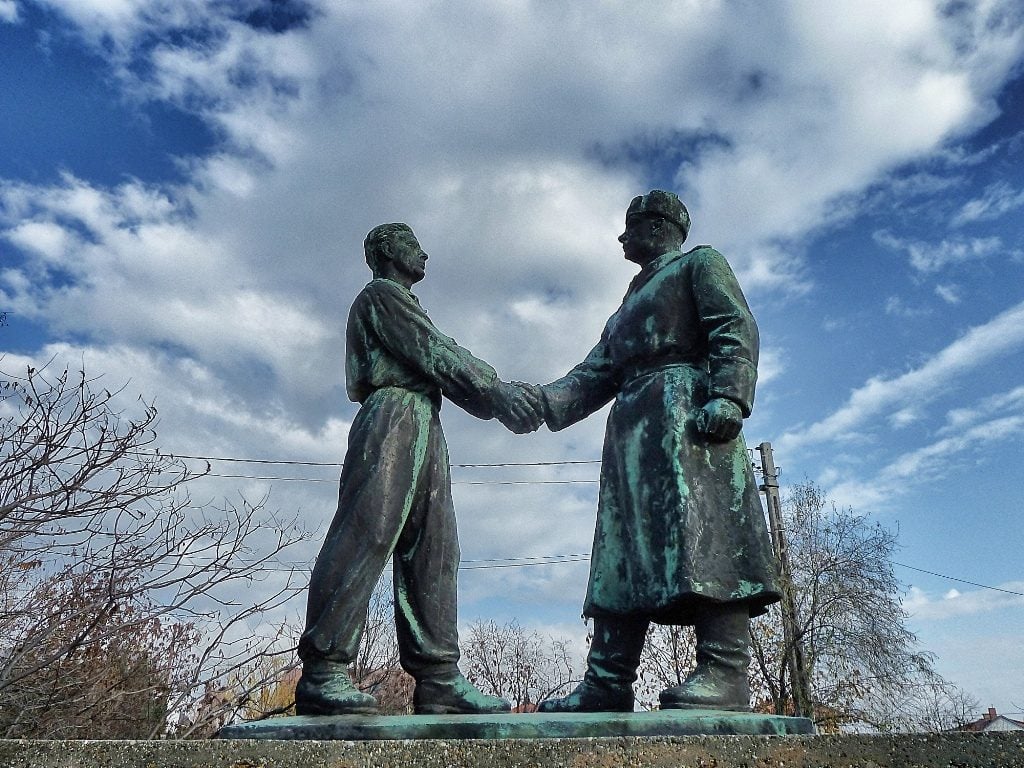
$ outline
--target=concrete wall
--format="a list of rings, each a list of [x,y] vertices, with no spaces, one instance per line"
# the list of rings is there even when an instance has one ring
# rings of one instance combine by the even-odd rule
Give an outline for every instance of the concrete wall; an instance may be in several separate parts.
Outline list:
[[[15,768],[478,768],[648,768],[863,768],[895,767],[906,768],[1024,768],[1024,732],[879,736],[807,736],[765,737],[761,736],[507,740],[335,742],[319,741],[261,741],[231,740],[164,742],[98,741],[0,741],[0,766]]]

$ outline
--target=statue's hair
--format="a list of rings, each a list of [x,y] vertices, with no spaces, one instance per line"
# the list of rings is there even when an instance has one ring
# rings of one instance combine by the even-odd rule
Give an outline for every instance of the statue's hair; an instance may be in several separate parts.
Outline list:
[[[378,276],[382,265],[382,259],[386,246],[392,242],[401,234],[413,234],[412,229],[405,223],[386,223],[374,227],[367,235],[364,241],[364,253],[366,262],[375,276]]]

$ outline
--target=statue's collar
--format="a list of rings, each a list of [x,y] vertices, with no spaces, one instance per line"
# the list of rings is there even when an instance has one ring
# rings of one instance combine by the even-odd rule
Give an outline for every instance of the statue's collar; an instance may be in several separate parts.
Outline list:
[[[415,294],[413,294],[410,288],[391,278],[387,277],[377,277],[372,281],[382,281],[395,286],[401,290],[401,291],[409,296],[418,303],[418,299]]]
[[[682,256],[683,252],[679,250],[674,250],[665,253],[654,259],[642,268],[640,275],[650,275],[658,271],[670,263]]]

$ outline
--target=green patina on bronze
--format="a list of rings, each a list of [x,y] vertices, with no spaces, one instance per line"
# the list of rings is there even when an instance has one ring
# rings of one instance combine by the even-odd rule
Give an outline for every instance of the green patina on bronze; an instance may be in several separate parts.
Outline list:
[[[753,615],[778,598],[775,567],[758,495],[743,437],[717,443],[701,433],[697,421],[704,405],[716,398],[727,398],[748,415],[753,403],[758,341],[756,328],[735,278],[721,254],[706,245],[687,252],[667,252],[644,267],[628,290],[619,310],[609,319],[599,342],[584,361],[562,378],[544,387],[551,429],[562,429],[614,400],[607,426],[590,582],[583,612],[588,616],[637,614],[666,623],[692,623],[693,595],[718,601],[747,600]]]
[[[295,693],[299,713],[322,715],[374,712],[376,701],[353,686],[346,667],[355,660],[372,590],[388,560],[393,562],[396,622],[401,664],[416,680],[415,705],[418,712],[491,712],[508,710],[508,702],[479,693],[458,672],[456,577],[460,556],[446,444],[438,414],[443,396],[482,420],[497,417],[513,431],[528,431],[540,425],[540,397],[532,408],[522,390],[499,380],[494,369],[436,329],[410,288],[424,277],[427,257],[409,226],[397,223],[378,226],[367,235],[363,250],[374,277],[355,298],[347,324],[346,383],[349,397],[361,405],[349,433],[349,443],[340,481],[338,508],[312,573],[308,597],[306,626],[298,646],[304,669]]]
[[[569,696],[542,704],[543,711],[560,712],[630,709],[644,632],[649,622],[695,625],[698,665],[683,684],[661,692],[662,707],[703,706],[749,710],[747,622],[780,598],[775,561],[740,425],[753,407],[759,344],[758,329],[726,258],[708,245],[682,251],[689,227],[689,213],[673,193],[654,190],[631,201],[621,241],[625,257],[641,267],[589,355],[562,378],[543,387],[548,427],[556,431],[575,423],[612,401],[603,448],[597,517],[584,614],[596,620],[585,680]]]
[[[296,717],[277,718],[225,727],[219,734],[220,738],[243,739],[328,739],[343,740],[456,739],[544,739],[563,738],[679,736],[701,734],[734,735],[776,735],[809,734],[814,732],[812,723],[807,719],[758,714],[676,710],[669,711],[634,713],[510,714],[505,715],[413,716],[376,717],[372,716]]]
[[[492,712],[508,704],[478,692],[458,673],[455,585],[459,554],[445,440],[437,413],[443,395],[480,419],[498,418],[513,431],[532,431],[544,419],[552,430],[564,429],[613,401],[606,432],[590,577],[583,613],[596,619],[586,678],[575,693],[543,705],[560,712],[633,709],[632,688],[648,622],[695,625],[698,665],[684,683],[661,692],[662,707],[749,708],[747,621],[779,598],[775,564],[741,428],[753,405],[759,341],[757,327],[730,266],[710,245],[683,251],[690,214],[674,194],[656,190],[631,202],[621,240],[625,257],[642,267],[588,357],[562,378],[543,387],[502,383],[492,368],[437,330],[409,289],[424,276],[427,257],[407,225],[382,225],[368,234],[364,251],[375,277],[356,298],[348,319],[346,368],[348,394],[362,405],[350,432],[336,515],[311,577],[306,628],[298,647],[305,666],[295,694],[299,712],[322,715],[372,711],[373,699],[353,689],[344,668],[354,660],[370,593],[386,561],[394,558],[396,619],[402,666],[417,679],[413,704],[419,713]]]

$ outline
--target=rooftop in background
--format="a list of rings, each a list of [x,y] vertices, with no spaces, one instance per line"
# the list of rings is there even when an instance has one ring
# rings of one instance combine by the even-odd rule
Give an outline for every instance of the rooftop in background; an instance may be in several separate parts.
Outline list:
[[[958,730],[976,732],[988,732],[1003,731],[1024,730],[1024,722],[1012,719],[998,714],[995,708],[990,707],[987,712],[978,720],[967,724]]]

